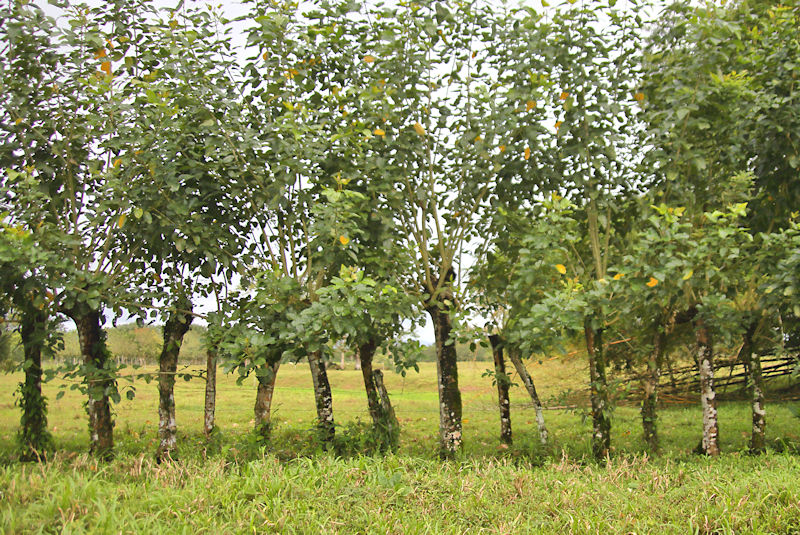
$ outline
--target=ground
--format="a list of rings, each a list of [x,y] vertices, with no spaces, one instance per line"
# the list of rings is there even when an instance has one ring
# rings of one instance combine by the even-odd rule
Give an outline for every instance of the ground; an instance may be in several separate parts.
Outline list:
[[[613,421],[614,458],[608,464],[589,461],[589,425],[582,409],[570,407],[545,411],[555,444],[546,449],[539,446],[533,410],[521,385],[511,389],[515,445],[506,449],[498,442],[499,420],[491,378],[482,377],[490,362],[462,362],[459,369],[464,402],[465,452],[456,462],[442,463],[435,457],[438,419],[434,364],[424,363],[404,377],[386,370],[386,382],[403,428],[400,449],[393,455],[360,455],[370,442],[362,424],[369,418],[359,370],[330,371],[338,430],[336,451],[323,452],[313,438],[313,394],[307,365],[284,365],[279,372],[274,404],[275,434],[267,447],[250,440],[255,384],[250,377],[237,387],[233,377],[220,375],[217,416],[222,435],[210,448],[201,436],[204,383],[197,379],[176,384],[180,453],[178,462],[156,465],[153,460],[157,421],[156,383],[136,382],[137,398],[117,405],[116,440],[118,459],[101,465],[86,455],[87,431],[81,396],[72,391],[55,401],[56,384],[46,385],[51,402],[50,423],[60,453],[46,465],[13,463],[13,441],[19,418],[12,393],[19,376],[0,377],[0,531],[181,533],[259,532],[338,533],[687,533],[800,533],[800,459],[791,453],[800,439],[800,425],[789,402],[768,404],[769,455],[754,458],[746,453],[750,409],[744,402],[723,402],[719,410],[723,457],[709,460],[690,453],[700,437],[700,408],[695,404],[668,406],[661,410],[662,455],[654,458],[645,453],[638,413],[632,401],[616,408]],[[580,388],[586,376],[582,359],[559,358],[529,364],[542,397],[551,408],[579,398],[560,396],[564,391]]]

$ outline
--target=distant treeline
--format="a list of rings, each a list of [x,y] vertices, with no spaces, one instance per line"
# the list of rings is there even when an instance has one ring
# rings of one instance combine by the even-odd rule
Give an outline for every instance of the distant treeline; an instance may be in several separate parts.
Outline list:
[[[139,326],[135,324],[126,324],[108,328],[108,347],[113,357],[122,363],[157,365],[163,342],[161,326],[153,325]],[[202,340],[207,329],[203,326],[193,325],[183,340],[180,355],[181,362],[203,364],[207,360]],[[76,330],[63,332],[63,347],[56,355],[57,360],[76,360],[81,359]],[[490,349],[479,346],[473,351],[465,344],[458,343],[457,348],[460,361],[491,361]],[[424,348],[419,358],[420,362],[435,362],[435,346],[429,345]],[[348,362],[354,360],[354,356],[346,353],[345,358]],[[340,354],[335,351],[337,361]]]

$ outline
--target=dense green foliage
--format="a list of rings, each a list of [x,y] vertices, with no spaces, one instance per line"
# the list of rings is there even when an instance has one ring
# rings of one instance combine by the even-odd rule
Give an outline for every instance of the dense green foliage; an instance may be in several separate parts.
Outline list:
[[[291,529],[311,531],[315,522],[347,520],[356,530],[375,528],[369,508],[391,508],[394,531],[457,530],[477,524],[499,530],[656,530],[782,530],[797,524],[797,509],[785,493],[765,496],[750,516],[735,516],[751,485],[760,496],[797,466],[794,460],[767,452],[784,442],[768,439],[762,356],[794,357],[800,347],[800,94],[800,4],[735,1],[718,4],[674,3],[647,21],[653,7],[634,1],[567,2],[553,9],[452,0],[385,3],[354,0],[246,1],[244,14],[232,22],[221,7],[178,1],[168,8],[143,0],[117,0],[96,5],[56,0],[52,9],[16,0],[0,7],[0,364],[7,361],[8,324],[17,332],[20,423],[12,460],[56,460],[38,473],[15,465],[0,475],[14,505],[40,498],[42,511],[28,507],[20,520],[3,510],[9,530],[51,518],[98,518],[97,530],[133,513],[117,501],[106,511],[97,484],[128,486],[148,493],[137,506],[159,519],[164,501],[187,503],[182,520],[209,529],[285,528],[279,497],[306,514]],[[513,387],[510,359],[533,404],[541,440],[523,432],[513,442],[509,411],[501,412],[504,452],[523,463],[433,465],[403,458],[274,462],[273,457],[403,451],[461,461],[480,452],[489,419],[471,422],[467,363],[490,357],[495,365],[484,382]],[[89,453],[109,461],[117,450],[129,456],[102,468],[83,457],[66,461],[47,408],[80,392],[88,419]],[[680,418],[659,416],[661,378],[678,363],[696,366],[700,408],[684,435],[664,433]],[[546,405],[569,403],[586,420],[569,432],[565,414],[546,430],[541,400],[524,365],[570,352],[581,364],[571,371],[587,377],[553,393],[553,377],[535,376]],[[370,424],[334,416],[334,398],[348,397],[331,368],[344,355],[360,365]],[[428,370],[423,397],[439,430],[404,435],[398,381],[421,371]],[[218,383],[255,402],[249,433],[227,441],[225,417],[216,418],[218,366],[225,375]],[[158,383],[158,425],[114,431],[125,402],[152,394],[151,381]],[[748,405],[720,407],[714,372],[722,356],[743,374]],[[203,433],[179,431],[176,414],[189,403],[178,379],[204,386]],[[699,437],[698,452],[715,457],[728,447],[768,454],[764,460],[710,462],[683,458]],[[687,486],[663,515],[605,518],[602,507],[650,509]],[[479,483],[486,485],[453,508],[453,519],[425,515],[443,494],[465,495]],[[308,363],[312,381],[287,399],[279,370],[295,381],[298,363]],[[285,405],[303,412],[308,435],[281,428],[278,416]],[[550,515],[515,517],[520,494],[552,510]],[[139,438],[158,430],[157,468],[130,456],[153,448]],[[156,488],[176,470],[193,474],[182,492]],[[436,338],[424,349],[411,335],[429,318]],[[625,450],[671,453],[681,461],[625,458]],[[231,460],[209,460],[214,481],[198,482],[201,453]],[[567,456],[608,462],[608,472],[578,468]],[[727,488],[702,507],[690,507],[713,490],[707,475]],[[329,516],[317,501],[328,492],[343,498]],[[202,495],[226,484],[237,488],[212,504]],[[503,387],[486,412],[511,406]],[[530,461],[548,464],[534,490]],[[198,517],[199,504],[233,511]],[[79,502],[95,495],[94,506],[68,503],[74,486]],[[307,492],[325,475],[324,493]],[[782,405],[780,426],[792,426]],[[630,422],[639,417],[642,441]],[[618,384],[622,371],[636,380]]]

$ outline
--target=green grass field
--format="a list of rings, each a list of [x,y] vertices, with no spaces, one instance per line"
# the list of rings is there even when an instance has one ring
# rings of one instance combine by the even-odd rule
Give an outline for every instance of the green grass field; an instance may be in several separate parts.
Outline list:
[[[45,386],[50,399],[50,424],[60,453],[46,465],[23,465],[13,462],[14,436],[20,418],[12,394],[19,376],[0,375],[0,515],[2,532],[258,533],[268,531],[306,533],[800,533],[800,461],[791,453],[800,439],[800,424],[787,402],[768,405],[768,431],[772,452],[760,458],[746,455],[750,416],[746,402],[723,402],[720,407],[721,444],[725,453],[720,459],[703,459],[690,453],[700,437],[699,406],[690,404],[663,407],[660,422],[663,455],[650,459],[644,452],[638,411],[632,403],[619,405],[614,414],[614,459],[606,466],[589,461],[589,423],[580,409],[546,410],[547,423],[555,440],[547,450],[539,446],[533,412],[522,387],[512,388],[513,447],[501,447],[494,386],[483,374],[490,362],[461,362],[460,380],[464,402],[465,453],[455,461],[446,464],[436,460],[437,408],[435,364],[425,363],[404,378],[386,370],[386,383],[403,428],[399,451],[386,457],[358,453],[369,450],[363,424],[369,419],[359,370],[330,371],[339,436],[335,451],[321,452],[312,433],[315,410],[308,366],[285,364],[279,372],[272,417],[277,427],[270,447],[260,449],[250,438],[255,387],[251,378],[238,387],[231,376],[219,376],[217,418],[222,432],[218,443],[209,448],[201,436],[203,381],[177,382],[176,395],[180,450],[179,461],[158,466],[152,461],[156,443],[157,393],[155,384],[137,383],[137,397],[117,405],[115,437],[119,458],[103,466],[86,456],[87,432],[82,396],[72,390],[56,402],[57,383]],[[565,390],[580,388],[586,377],[583,360],[562,358],[529,364],[541,396],[553,407]]]

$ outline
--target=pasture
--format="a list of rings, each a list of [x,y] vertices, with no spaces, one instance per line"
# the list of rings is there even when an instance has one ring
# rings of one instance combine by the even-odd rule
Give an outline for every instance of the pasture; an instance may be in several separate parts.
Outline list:
[[[500,445],[494,386],[484,374],[490,362],[460,362],[460,380],[464,402],[465,449],[456,461],[444,463],[436,459],[437,407],[435,363],[423,363],[403,377],[386,369],[386,383],[403,428],[398,452],[384,457],[370,450],[364,423],[369,419],[359,370],[330,370],[338,435],[333,451],[321,451],[312,431],[315,416],[310,373],[304,363],[283,365],[279,373],[273,409],[274,434],[270,446],[257,445],[250,436],[255,385],[250,377],[239,387],[232,375],[219,375],[217,414],[221,435],[209,446],[201,435],[204,382],[197,379],[175,384],[179,433],[179,459],[157,466],[152,455],[156,445],[157,395],[155,383],[136,382],[137,398],[117,405],[115,436],[118,459],[104,465],[87,456],[87,429],[82,397],[72,390],[56,401],[57,382],[44,386],[50,400],[50,423],[59,453],[48,464],[30,465],[11,463],[18,414],[12,393],[19,376],[3,375],[0,409],[0,445],[5,466],[0,471],[0,529],[8,533],[36,532],[237,533],[284,532],[307,533],[692,533],[789,533],[800,524],[800,461],[791,451],[800,440],[800,426],[788,401],[768,404],[770,454],[756,458],[746,454],[750,409],[744,401],[720,403],[721,459],[707,459],[691,453],[698,440],[699,405],[693,404],[663,406],[659,423],[664,452],[654,459],[645,454],[638,411],[632,400],[614,411],[614,458],[607,464],[590,461],[590,422],[580,408],[548,409],[545,416],[555,443],[544,449],[538,443],[534,415],[522,386],[512,387],[513,446]],[[562,358],[528,363],[546,406],[581,398],[560,394],[580,388],[586,376],[584,359]]]

